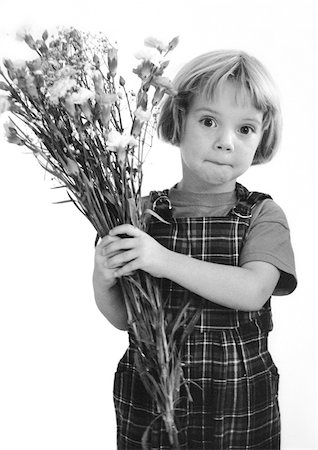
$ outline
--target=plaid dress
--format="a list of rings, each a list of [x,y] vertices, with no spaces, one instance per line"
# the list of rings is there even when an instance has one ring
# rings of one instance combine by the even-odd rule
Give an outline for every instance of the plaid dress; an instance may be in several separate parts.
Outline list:
[[[199,320],[183,345],[183,369],[191,394],[192,402],[184,391],[176,411],[179,434],[180,448],[189,450],[280,449],[280,419],[278,403],[278,373],[267,347],[268,332],[272,329],[270,299],[258,312],[244,312],[223,307],[190,292],[169,280],[162,279],[163,296],[167,299],[167,312],[172,313],[180,308],[185,298],[190,298],[192,311],[202,307]],[[209,262],[238,266],[240,253],[250,221],[252,210],[256,204],[269,196],[260,193],[247,191],[242,185],[236,184],[238,203],[225,217],[171,218],[169,225],[152,218],[149,233],[163,245],[174,251]],[[145,390],[134,365],[133,346],[131,345],[119,363],[114,382],[114,398],[117,421],[118,450],[141,449],[141,438],[146,428],[158,415],[151,399]],[[170,448],[162,419],[154,421],[151,430],[151,450],[165,450]],[[168,190],[161,193],[152,193],[152,199],[162,204],[157,212],[163,215],[169,209]]]

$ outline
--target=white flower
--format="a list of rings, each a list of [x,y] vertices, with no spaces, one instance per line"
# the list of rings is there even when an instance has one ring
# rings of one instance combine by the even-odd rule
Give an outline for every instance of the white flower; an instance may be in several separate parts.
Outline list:
[[[139,106],[135,112],[134,114],[135,114],[136,119],[140,120],[141,123],[146,122],[150,120],[151,116],[151,111],[150,109],[146,110],[143,109]]]
[[[100,92],[102,93],[96,93],[96,101],[101,105],[105,105],[109,106],[116,102],[118,97],[117,98],[117,94],[108,94],[104,92]]]
[[[51,103],[58,104],[59,99],[65,96],[69,90],[76,86],[76,82],[74,79],[68,78],[62,78],[58,80],[48,89],[50,96]]]
[[[149,47],[154,48],[161,52],[166,51],[168,50],[169,44],[168,42],[165,42],[154,37],[151,36],[147,38],[144,41],[145,46]]]
[[[77,104],[81,105],[85,103],[90,99],[94,97],[95,95],[93,92],[86,88],[80,87],[77,92],[73,92],[69,97],[69,100],[75,104]]]
[[[10,106],[10,102],[9,102],[7,97],[2,95],[0,95],[0,114],[4,113],[5,111],[9,110]]]
[[[126,149],[128,146],[131,147],[138,145],[136,140],[132,135],[122,134],[118,132],[115,130],[111,130],[108,135],[107,145],[110,150],[113,151],[118,151]]]
[[[57,77],[66,78],[72,77],[71,76],[76,74],[76,73],[75,69],[71,66],[69,65],[65,65],[62,69],[58,70],[56,74]]]
[[[137,145],[137,141],[132,135],[122,134],[112,129],[108,135],[107,146],[109,150],[117,153],[118,162],[122,167],[125,163],[126,157],[126,153],[129,147],[133,147]]]
[[[11,59],[11,62],[14,70],[20,70],[26,68],[26,61],[22,59],[16,59],[18,60],[14,60],[12,61]]]
[[[152,48],[148,47],[150,48],[145,48],[135,53],[135,57],[139,60],[148,61],[155,65],[155,66],[159,66],[161,58],[160,59],[160,54],[156,49]]]
[[[31,31],[30,27],[23,26],[19,28],[16,33],[16,37],[17,41],[24,41],[26,35],[31,33]]]

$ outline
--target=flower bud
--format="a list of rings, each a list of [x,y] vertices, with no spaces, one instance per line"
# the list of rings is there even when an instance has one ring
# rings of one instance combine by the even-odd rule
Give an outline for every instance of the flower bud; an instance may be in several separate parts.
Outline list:
[[[49,31],[45,30],[42,35],[43,42],[44,41],[46,41],[47,40],[49,35],[48,36],[48,32]]]
[[[143,123],[140,119],[136,118],[135,117],[133,124],[132,130],[131,133],[134,138],[138,138],[139,134],[140,135],[143,124]]]
[[[93,80],[96,93],[100,93],[104,92],[104,84],[102,76],[100,72],[96,70],[93,73]]]
[[[94,54],[93,58],[93,62],[94,62],[96,68],[99,69],[100,67],[100,60],[98,56],[99,55]]]
[[[30,34],[25,34],[25,35],[24,39],[28,46],[32,49],[36,49],[36,44],[33,38]]]
[[[8,85],[6,85],[8,84],[2,81],[0,81],[0,90],[10,91],[8,90],[10,90]]]
[[[171,51],[178,45],[179,41],[179,36],[178,36],[174,38],[169,42],[168,50]]]
[[[115,47],[111,47],[108,51],[108,67],[110,75],[114,78],[116,76],[118,60],[117,55],[118,51]]]
[[[11,143],[18,145],[24,145],[24,141],[19,137],[16,129],[12,121],[10,119],[8,122],[4,123],[4,128],[6,136],[8,142]]]
[[[155,91],[152,101],[152,105],[155,106],[157,106],[159,104],[163,97],[165,93],[165,91],[158,86]]]
[[[79,175],[80,171],[78,164],[73,160],[69,158],[67,158],[67,162],[66,167],[65,167],[67,171],[70,175],[77,176]]]
[[[137,108],[140,107],[145,110],[147,109],[148,101],[148,96],[146,92],[142,90],[141,89],[138,93],[137,100]]]

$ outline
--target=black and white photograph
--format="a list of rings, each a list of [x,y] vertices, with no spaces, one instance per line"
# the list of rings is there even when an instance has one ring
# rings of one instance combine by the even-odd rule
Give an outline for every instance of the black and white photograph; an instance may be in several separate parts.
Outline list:
[[[18,0],[1,5],[0,40],[1,281],[0,286],[0,450],[318,450],[318,343],[316,279],[318,163],[316,136],[318,119],[318,3],[314,0],[217,0],[108,0],[39,2]]]

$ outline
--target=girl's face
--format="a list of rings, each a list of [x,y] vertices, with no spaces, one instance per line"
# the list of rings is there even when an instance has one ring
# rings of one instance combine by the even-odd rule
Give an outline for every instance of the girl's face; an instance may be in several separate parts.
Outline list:
[[[263,113],[254,107],[249,97],[239,91],[233,82],[227,81],[222,88],[218,88],[214,94],[212,100],[200,95],[196,96],[187,114],[184,130],[180,143],[183,177],[178,186],[181,190],[196,192],[220,193],[232,191],[235,187],[236,179],[246,171],[251,165],[257,148],[262,138],[262,125]]]

